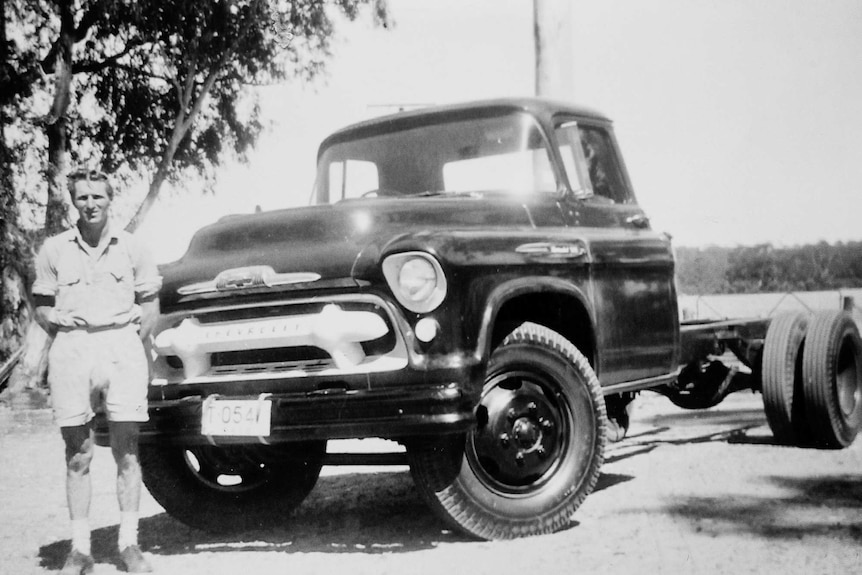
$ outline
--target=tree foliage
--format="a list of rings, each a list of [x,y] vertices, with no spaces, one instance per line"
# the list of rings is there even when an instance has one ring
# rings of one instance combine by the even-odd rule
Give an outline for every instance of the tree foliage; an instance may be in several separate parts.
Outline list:
[[[373,4],[371,13],[376,23],[388,24],[384,0],[214,0],[141,0],[134,2],[111,0],[5,0],[12,3],[7,17],[20,35],[31,64],[16,75],[17,82],[39,86],[49,94],[50,107],[32,121],[32,130],[43,126],[48,136],[46,171],[48,194],[45,221],[49,234],[66,227],[61,181],[68,163],[86,163],[112,172],[146,174],[152,181],[144,208],[150,206],[164,181],[190,171],[209,175],[227,156],[244,159],[261,130],[260,112],[249,86],[292,78],[307,80],[320,74],[330,53],[337,18],[356,19],[363,4]]]
[[[3,247],[0,253],[0,271],[27,268],[32,245],[20,240],[21,209],[45,213],[42,228],[33,230],[35,237],[55,234],[70,225],[64,182],[69,163],[83,164],[122,175],[150,178],[150,190],[130,225],[133,229],[155,200],[164,182],[188,173],[211,174],[226,157],[245,159],[263,126],[251,86],[291,79],[310,80],[321,73],[329,56],[338,18],[353,20],[360,16],[363,5],[370,5],[374,22],[388,25],[385,0],[52,0],[0,0],[2,27],[0,62],[0,219]],[[0,325],[11,314],[3,291]]]
[[[31,252],[28,239],[19,226],[19,209],[14,187],[14,168],[22,152],[21,146],[13,144],[7,137],[7,130],[13,126],[24,101],[31,93],[30,84],[22,79],[24,70],[35,68],[35,59],[20,53],[15,42],[8,37],[5,23],[0,29],[0,366],[18,346],[23,335],[21,326],[27,322],[26,290]],[[5,15],[8,7],[6,0],[0,0],[0,15]]]
[[[680,292],[690,294],[745,293],[830,290],[862,287],[862,242],[852,242],[831,244],[821,242],[816,244],[778,248],[768,244],[737,247],[681,248],[677,250],[677,277]]]

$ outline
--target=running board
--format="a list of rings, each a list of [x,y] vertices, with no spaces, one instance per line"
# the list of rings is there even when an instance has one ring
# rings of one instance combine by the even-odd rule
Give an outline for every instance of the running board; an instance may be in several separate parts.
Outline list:
[[[670,373],[652,377],[602,386],[602,391],[605,396],[614,394],[644,390],[653,388],[672,383],[678,379],[681,369],[675,371]]]

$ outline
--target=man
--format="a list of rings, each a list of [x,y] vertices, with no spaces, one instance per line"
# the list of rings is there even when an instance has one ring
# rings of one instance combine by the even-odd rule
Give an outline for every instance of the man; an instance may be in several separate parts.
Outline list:
[[[138,515],[142,484],[138,453],[139,422],[147,420],[147,395],[149,364],[142,341],[147,341],[158,312],[158,292],[162,280],[148,251],[131,235],[112,226],[108,220],[114,190],[103,173],[81,171],[69,175],[68,188],[79,218],[74,228],[46,240],[36,259],[36,279],[32,290],[36,301],[36,319],[54,338],[48,357],[48,378],[55,418],[65,443],[67,497],[72,528],[72,549],[61,573],[78,575],[93,572],[88,519],[91,490],[89,470],[94,451],[93,410],[103,408],[108,416],[111,449],[117,465],[117,494],[121,515],[118,544],[121,562],[128,572],[152,572],[137,543]]]

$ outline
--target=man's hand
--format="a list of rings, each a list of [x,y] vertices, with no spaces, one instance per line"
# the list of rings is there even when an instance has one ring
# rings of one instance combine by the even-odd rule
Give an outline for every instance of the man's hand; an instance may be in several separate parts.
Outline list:
[[[38,306],[35,310],[35,319],[46,332],[52,335],[56,332],[59,327],[75,328],[84,327],[88,324],[84,319],[74,314],[60,314],[53,306]]]
[[[140,336],[143,341],[148,341],[154,329],[160,310],[158,297],[155,296],[144,301],[140,301],[141,313]]]
[[[52,320],[56,313],[52,306],[39,306],[35,308],[34,320],[49,334],[52,335],[56,332],[57,328],[56,324]]]

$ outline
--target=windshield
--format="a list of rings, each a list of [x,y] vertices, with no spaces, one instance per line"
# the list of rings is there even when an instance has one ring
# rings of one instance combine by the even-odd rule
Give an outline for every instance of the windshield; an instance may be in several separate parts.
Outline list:
[[[320,157],[314,197],[318,203],[333,203],[341,200],[365,197],[408,197],[481,192],[503,192],[515,195],[555,192],[557,188],[547,148],[539,126],[529,114],[511,113],[498,116],[444,122],[384,133],[335,144],[324,150]]]

